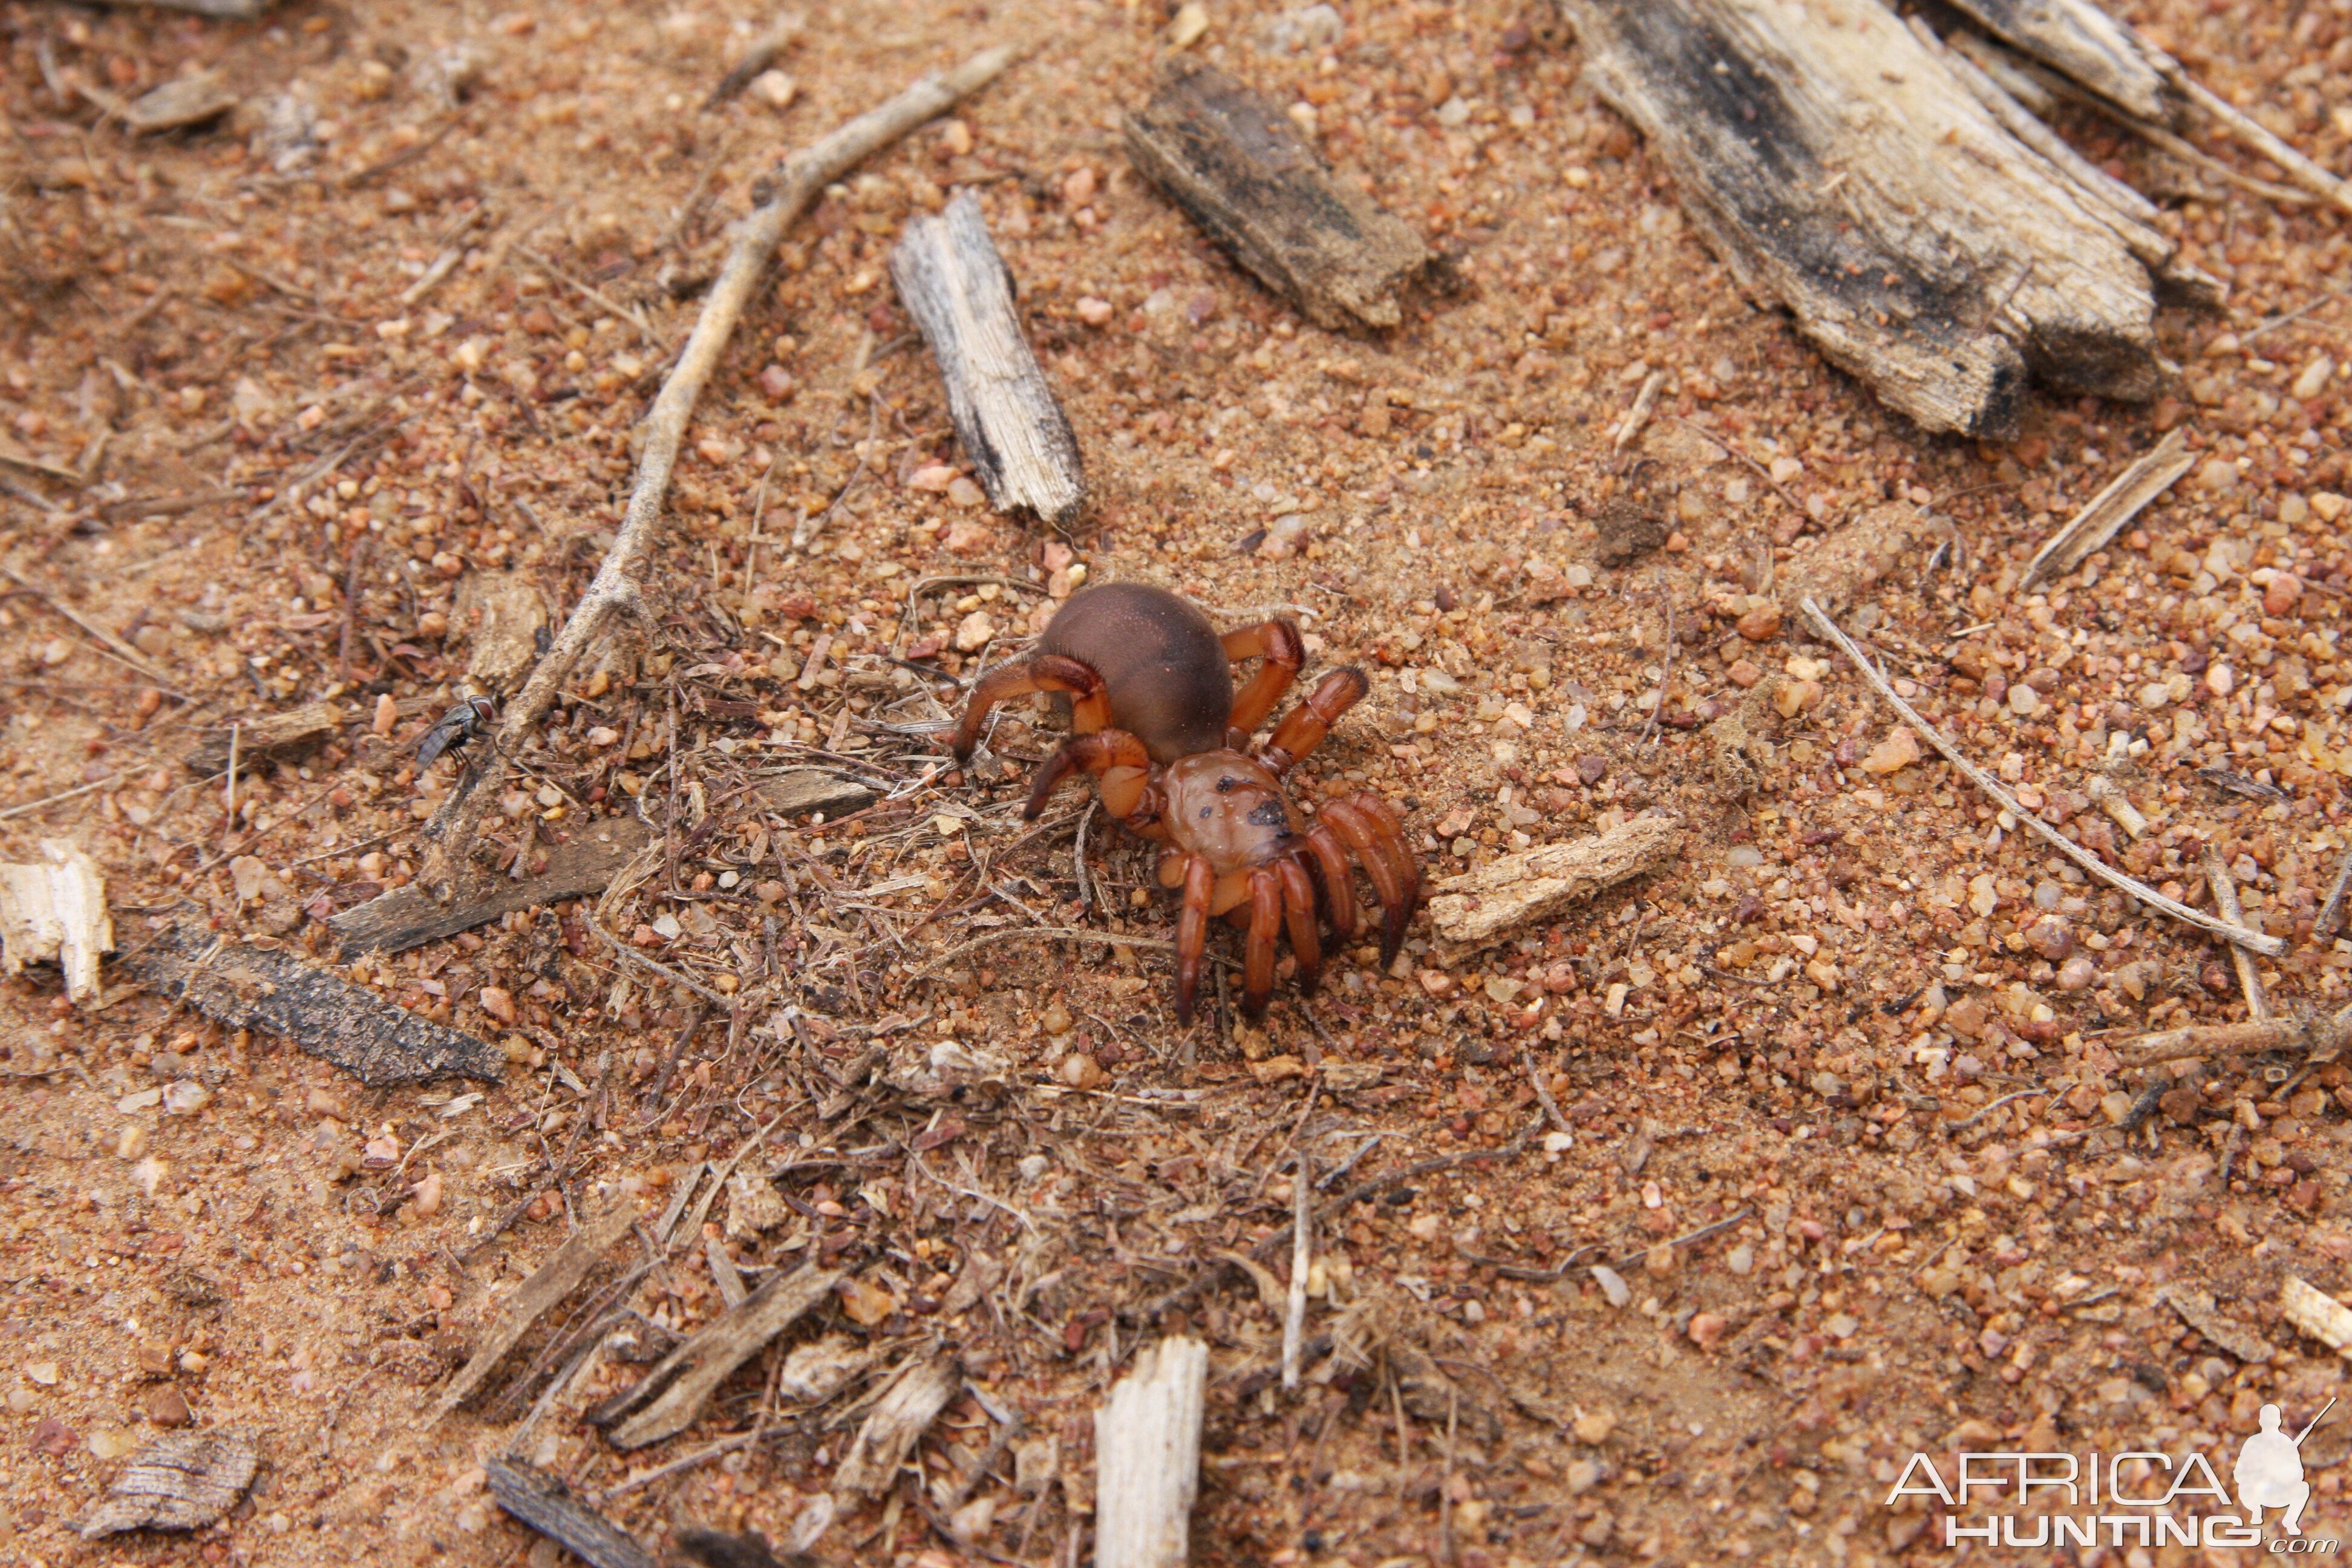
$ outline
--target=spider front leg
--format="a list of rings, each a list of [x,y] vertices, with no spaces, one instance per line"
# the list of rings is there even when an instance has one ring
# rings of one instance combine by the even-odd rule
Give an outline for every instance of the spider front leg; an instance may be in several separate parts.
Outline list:
[[[1185,858],[1182,875],[1182,898],[1176,939],[1177,961],[1177,1014],[1180,1024],[1188,1026],[1192,1021],[1201,976],[1210,906],[1217,878],[1209,861],[1203,857],[1193,855]]]
[[[976,747],[989,711],[998,703],[1013,697],[1042,691],[1061,691],[1071,695],[1073,725],[1080,733],[1100,731],[1108,721],[1109,709],[1107,690],[1101,676],[1086,663],[1064,656],[1045,654],[1009,662],[985,673],[973,684],[950,745],[959,762],[966,761]]]
[[[1134,818],[1151,815],[1150,759],[1140,740],[1127,731],[1102,729],[1070,738],[1039,769],[1024,812],[1024,820],[1034,820],[1056,788],[1075,773],[1091,773],[1097,776],[1097,792],[1107,812],[1132,826],[1141,826]]]
[[[1321,816],[1356,852],[1374,887],[1382,907],[1381,968],[1389,967],[1401,949],[1406,927],[1418,900],[1419,872],[1403,851],[1402,827],[1385,803],[1367,795],[1360,795],[1326,805]]]
[[[1249,872],[1248,882],[1251,913],[1245,946],[1242,1012],[1254,1020],[1264,1014],[1273,989],[1277,940],[1284,924],[1285,893],[1281,879],[1272,868],[1261,866]]]
[[[1287,620],[1275,619],[1224,634],[1220,642],[1229,663],[1257,657],[1265,661],[1235,697],[1229,721],[1229,744],[1235,750],[1244,750],[1245,739],[1262,722],[1295,680],[1305,661],[1305,646],[1297,626]]]
[[[1369,692],[1369,679],[1360,670],[1350,667],[1328,674],[1307,699],[1286,716],[1265,745],[1260,749],[1256,759],[1279,777],[1320,744],[1338,720]]]
[[[1281,884],[1283,909],[1293,952],[1297,963],[1299,987],[1303,995],[1312,995],[1318,988],[1322,963],[1314,886],[1303,864],[1296,858],[1281,860],[1276,868]]]

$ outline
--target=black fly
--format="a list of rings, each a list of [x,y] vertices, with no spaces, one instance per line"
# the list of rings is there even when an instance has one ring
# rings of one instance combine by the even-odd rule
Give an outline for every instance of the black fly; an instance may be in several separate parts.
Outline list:
[[[431,765],[441,754],[458,752],[476,739],[482,738],[497,715],[496,705],[490,698],[478,695],[462,701],[444,713],[424,734],[417,746],[417,766],[421,770]]]

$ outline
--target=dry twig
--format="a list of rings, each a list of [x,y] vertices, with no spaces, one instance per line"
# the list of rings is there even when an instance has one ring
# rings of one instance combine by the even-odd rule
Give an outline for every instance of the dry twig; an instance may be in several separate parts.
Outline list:
[[[2101,880],[2162,911],[2270,957],[2284,952],[2284,941],[2237,923],[2205,915],[2113,868],[2061,835],[2020,804],[1992,775],[1961,754],[1956,744],[1905,701],[1844,632],[1807,595],[1800,605],[1817,629],[1841,649],[1874,690],[1947,759],[2038,837]]]
[[[563,684],[587,654],[622,616],[641,613],[645,576],[676,461],[696,405],[784,230],[831,181],[990,82],[1013,61],[1014,50],[999,47],[983,51],[943,76],[925,78],[883,105],[848,122],[783,163],[766,200],[738,226],[726,263],[706,299],[705,307],[646,422],[643,456],[622,527],[581,601],[519,695],[508,705],[498,735],[497,758],[452,792],[424,833],[429,842],[419,880],[442,902],[454,900],[471,874],[467,858],[488,805],[500,793],[509,755],[544,719]]]

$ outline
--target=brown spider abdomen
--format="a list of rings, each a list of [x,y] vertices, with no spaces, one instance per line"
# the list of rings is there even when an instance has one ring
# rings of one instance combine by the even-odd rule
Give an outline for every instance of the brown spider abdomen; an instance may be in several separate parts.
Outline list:
[[[1164,765],[1192,753],[1223,749],[1234,702],[1233,677],[1219,637],[1202,610],[1169,590],[1140,583],[1114,583],[1088,589],[1075,596],[1056,614],[1036,646],[1039,654],[1058,655],[1087,664],[1102,678],[1110,703],[1109,724],[1138,736],[1153,761]]]

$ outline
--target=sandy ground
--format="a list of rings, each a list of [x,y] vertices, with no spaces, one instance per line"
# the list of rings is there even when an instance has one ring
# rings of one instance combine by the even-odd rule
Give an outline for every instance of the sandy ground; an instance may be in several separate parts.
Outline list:
[[[2168,892],[2210,906],[2209,850],[2287,944],[2258,967],[2274,1007],[2333,1009],[2352,949],[2312,933],[2347,843],[2352,670],[2340,653],[2352,353],[2347,225],[2282,207],[2144,151],[2092,117],[2063,125],[2092,158],[2158,196],[2189,259],[2227,281],[2224,316],[2166,315],[2174,393],[2148,408],[2038,396],[2005,447],[1920,437],[1751,307],[1541,16],[1480,5],[1217,8],[1195,46],[1294,107],[1344,177],[1366,179],[1448,262],[1377,338],[1304,323],[1201,237],[1128,166],[1117,132],[1146,91],[1167,17],[1150,5],[818,7],[767,79],[721,108],[700,106],[768,19],[730,2],[664,7],[290,5],[268,26],[141,11],[0,5],[0,480],[11,591],[0,601],[0,854],[79,842],[105,866],[121,947],[179,928],[333,960],[320,920],[414,877],[418,827],[453,776],[413,746],[466,688],[528,660],[532,625],[576,599],[614,525],[632,470],[632,436],[755,180],[792,146],[988,43],[1034,52],[950,122],[928,127],[831,192],[794,232],[706,397],[673,496],[650,642],[635,664],[576,682],[492,818],[488,850],[529,871],[566,837],[642,813],[671,847],[641,883],[339,973],[397,1003],[499,1043],[504,1081],[373,1090],[268,1035],[222,1028],[110,973],[103,1006],[76,1011],[37,969],[0,987],[0,1563],[556,1562],[484,1491],[483,1459],[515,1450],[595,1494],[736,1433],[732,1450],[607,1497],[648,1543],[681,1528],[756,1529],[779,1541],[813,1517],[879,1377],[920,1357],[961,1354],[959,1390],[886,1497],[845,1496],[817,1560],[1071,1562],[1091,1506],[1090,1410],[1144,1336],[1182,1328],[1213,1349],[1197,1560],[1207,1563],[1936,1561],[1947,1554],[1934,1499],[1885,1500],[1915,1452],[2201,1453],[2222,1477],[2265,1402],[2291,1431],[2340,1388],[2339,1363],[2280,1317],[2288,1276],[2352,1288],[2347,1068],[2293,1053],[2126,1065],[2142,1031],[2244,1016],[2226,951],[2083,877],[1938,762],[1906,762],[1893,717],[1787,607],[1799,584],[1830,595],[1906,693],[2063,832]],[[1263,1027],[1177,1025],[1150,859],[1098,815],[1075,870],[1083,796],[1018,819],[1053,721],[1016,710],[969,778],[919,726],[953,703],[908,665],[966,673],[1036,628],[1080,579],[1152,578],[1207,605],[1221,626],[1290,616],[1313,668],[1360,664],[1373,691],[1297,775],[1294,795],[1375,789],[1437,877],[1664,812],[1686,837],[1672,865],[1556,922],[1471,948],[1439,940],[1425,917],[1392,971],[1343,953],[1309,1012],[1286,984]],[[975,184],[1087,458],[1092,510],[1066,543],[991,517],[969,485],[929,357],[890,290],[884,259],[907,216]],[[2338,3],[2130,13],[2217,88],[2344,171],[2352,22]],[[433,1394],[568,1226],[618,1201],[658,1220],[706,1161],[783,1173],[689,1215],[625,1291],[584,1295],[510,1366],[510,1384],[435,1428]],[[720,1304],[735,1271],[814,1260],[849,1284],[725,1384],[684,1435],[634,1455],[578,1419]],[[126,1454],[174,1426],[248,1434],[259,1479],[228,1519],[192,1537],[76,1537]],[[1276,1377],[1288,1249],[1147,1321],[1146,1307],[1285,1224],[1300,1152],[1325,1191],[1492,1149],[1388,1184],[1320,1226],[1306,1377]],[[2197,467],[2082,570],[2018,588],[2042,539],[2159,434],[2188,432]],[[184,760],[196,740],[312,700],[339,713],[319,746],[226,788]],[[242,104],[224,122],[134,139],[93,106],[211,67]],[[787,766],[824,765],[887,797],[847,822],[766,811],[760,791]],[[2338,1415],[2306,1440],[2307,1531],[2338,1537],[2347,1431]],[[835,1336],[859,1371],[836,1395],[786,1376],[785,1352]],[[2069,1548],[2076,1563],[2240,1562],[2177,1545]],[[1626,457],[1611,438],[1640,385],[1664,373],[1656,415]],[[573,1345],[598,1345],[520,1427]],[[677,980],[619,963],[595,923]]]

